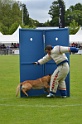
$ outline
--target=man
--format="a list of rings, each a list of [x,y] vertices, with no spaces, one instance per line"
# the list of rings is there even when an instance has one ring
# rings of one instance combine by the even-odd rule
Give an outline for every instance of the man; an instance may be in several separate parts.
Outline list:
[[[54,72],[51,77],[50,86],[50,91],[49,95],[46,96],[49,97],[53,97],[55,94],[57,90],[58,87],[60,91],[62,97],[66,97],[67,93],[66,92],[66,85],[65,81],[66,77],[69,72],[69,68],[68,59],[65,54],[66,53],[71,53],[69,52],[76,53],[78,52],[78,48],[72,47],[58,46],[52,47],[51,45],[47,45],[49,46],[46,46],[45,50],[47,54],[48,55],[46,55],[41,59],[34,63],[34,64],[39,65],[43,64],[47,62],[52,59],[53,59],[57,66],[56,70]]]

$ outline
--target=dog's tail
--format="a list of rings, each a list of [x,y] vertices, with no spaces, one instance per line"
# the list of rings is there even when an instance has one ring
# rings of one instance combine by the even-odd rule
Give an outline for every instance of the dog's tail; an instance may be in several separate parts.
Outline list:
[[[21,83],[19,84],[18,85],[16,89],[16,98],[18,96],[20,89]]]

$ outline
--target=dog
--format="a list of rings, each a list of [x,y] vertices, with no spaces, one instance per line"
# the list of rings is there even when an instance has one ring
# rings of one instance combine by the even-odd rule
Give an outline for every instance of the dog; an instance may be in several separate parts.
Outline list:
[[[47,76],[43,76],[42,78],[39,78],[35,80],[27,80],[21,83],[17,86],[16,93],[16,95],[17,97],[20,90],[28,97],[27,91],[29,91],[31,89],[40,89],[45,88],[43,89],[47,92],[49,92],[49,89],[50,85],[49,87],[51,75],[45,75]],[[20,87],[21,87],[21,88],[20,89]]]

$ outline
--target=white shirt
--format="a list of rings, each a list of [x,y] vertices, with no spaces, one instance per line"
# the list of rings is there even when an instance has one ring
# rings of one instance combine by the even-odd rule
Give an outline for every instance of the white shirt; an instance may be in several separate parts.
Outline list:
[[[70,47],[59,46],[55,46],[51,51],[51,52],[50,56],[49,54],[46,55],[41,59],[37,61],[41,64],[43,64],[49,61],[49,60],[53,59],[56,64],[58,64],[65,60],[69,60],[68,59],[65,54],[66,53],[70,52]]]

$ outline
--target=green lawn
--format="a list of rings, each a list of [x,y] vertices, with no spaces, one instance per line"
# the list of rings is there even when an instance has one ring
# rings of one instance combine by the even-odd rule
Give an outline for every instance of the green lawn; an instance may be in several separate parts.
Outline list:
[[[37,97],[22,98],[18,97],[16,99],[15,94],[16,88],[19,82],[19,56],[15,55],[11,56],[11,55],[6,56],[2,55],[1,57],[0,55],[0,124],[81,124],[82,122],[82,55],[71,55],[70,58],[70,82],[71,96],[67,98],[63,99],[64,98],[55,98]]]

